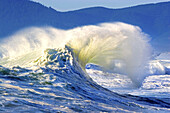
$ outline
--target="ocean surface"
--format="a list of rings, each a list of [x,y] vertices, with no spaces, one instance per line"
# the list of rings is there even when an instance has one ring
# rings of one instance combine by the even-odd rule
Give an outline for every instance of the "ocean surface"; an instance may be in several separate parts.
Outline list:
[[[125,112],[129,113],[136,112],[142,112],[147,113],[151,112],[162,113],[170,112],[170,55],[168,52],[157,55],[153,55],[152,48],[149,43],[149,38],[139,27],[130,25],[123,23],[105,23],[97,26],[91,25],[77,28],[65,31],[49,27],[38,28],[36,27],[29,28],[22,30],[11,36],[3,39],[0,44],[0,66],[0,112],[5,113],[44,113],[67,112]]]

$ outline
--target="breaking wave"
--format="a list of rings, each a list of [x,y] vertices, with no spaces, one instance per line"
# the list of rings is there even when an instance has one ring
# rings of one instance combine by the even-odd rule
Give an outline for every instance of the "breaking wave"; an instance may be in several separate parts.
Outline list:
[[[1,55],[3,58],[8,57],[12,59],[27,53],[25,57],[29,58],[29,62],[32,57],[28,57],[31,51],[36,51],[33,56],[42,55],[40,50],[44,50],[48,48],[62,48],[66,46],[70,48],[73,52],[75,57],[78,61],[82,68],[85,68],[85,64],[92,63],[102,66],[105,70],[114,72],[123,73],[127,74],[134,82],[141,84],[145,76],[144,68],[150,57],[151,50],[148,41],[147,35],[143,33],[139,27],[126,24],[122,23],[105,23],[97,26],[93,26],[95,25],[81,27],[66,31],[57,29],[51,27],[35,28],[36,27],[26,29],[21,31],[10,37],[5,39],[1,43]],[[27,65],[22,62],[22,65]],[[16,65],[21,65],[20,63]],[[16,64],[16,62],[12,64]]]

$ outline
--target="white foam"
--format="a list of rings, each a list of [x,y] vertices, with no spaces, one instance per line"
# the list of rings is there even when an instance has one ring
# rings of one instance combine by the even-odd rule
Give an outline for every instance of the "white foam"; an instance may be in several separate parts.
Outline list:
[[[164,75],[165,73],[165,67],[157,60],[152,60],[154,61],[150,61],[146,67],[145,70],[146,68],[145,72],[149,75]]]

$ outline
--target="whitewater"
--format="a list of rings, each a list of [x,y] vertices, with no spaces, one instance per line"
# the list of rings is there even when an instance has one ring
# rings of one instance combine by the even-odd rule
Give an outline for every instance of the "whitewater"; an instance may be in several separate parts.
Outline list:
[[[92,25],[84,26],[68,30],[63,30],[50,27],[32,27],[21,30],[11,36],[3,38],[0,42],[0,93],[0,112],[52,112],[50,113],[57,112],[170,112],[170,101],[169,97],[170,91],[169,60],[165,59],[165,60],[160,59],[161,56],[153,56],[153,50],[149,43],[150,37],[142,31],[139,27],[123,23],[118,22],[116,23],[105,23],[97,25]]]

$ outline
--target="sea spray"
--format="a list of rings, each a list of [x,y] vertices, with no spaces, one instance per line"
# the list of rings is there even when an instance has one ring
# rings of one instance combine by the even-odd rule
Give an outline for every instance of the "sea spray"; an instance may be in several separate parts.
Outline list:
[[[2,58],[8,57],[11,58],[15,58],[19,56],[22,56],[27,53],[28,54],[33,51],[38,50],[38,54],[45,49],[50,48],[64,48],[65,46],[69,47],[72,51],[75,57],[78,61],[82,68],[85,68],[85,64],[92,63],[102,66],[105,70],[114,71],[122,73],[126,73],[131,79],[139,85],[143,80],[146,75],[144,71],[144,68],[148,61],[150,57],[150,51],[151,51],[147,35],[143,33],[139,27],[130,25],[123,23],[104,23],[97,26],[93,25],[81,27],[69,30],[60,30],[50,27],[46,27],[38,28],[34,27],[30,28],[20,31],[14,35],[5,39],[1,43],[1,54]],[[25,57],[25,60],[28,59],[30,60],[21,65],[25,65],[30,62],[35,60],[35,57],[31,59],[29,56],[29,58]],[[20,62],[17,61],[16,63],[11,63],[14,65],[20,65]],[[21,59],[16,59],[19,60]]]
[[[73,50],[76,55],[77,56],[80,63],[83,67],[87,64],[89,63],[93,63],[101,66],[107,70],[112,71],[118,71],[117,68],[119,68],[120,73],[126,73],[132,80],[134,82],[138,85],[140,85],[146,75],[144,71],[145,66],[149,60],[151,51],[151,48],[148,42],[148,38],[146,34],[142,33],[140,28],[139,27],[126,24],[122,23],[116,23],[112,24],[107,23],[97,26],[87,26],[79,28],[74,29],[69,31],[68,36],[74,37],[70,42],[69,40],[68,44]]]
[[[50,27],[44,27],[40,28],[36,27],[29,27],[31,28],[24,29],[9,37],[5,38],[0,42],[1,46],[0,45],[1,55],[3,57],[8,57],[12,58],[20,56],[24,54],[32,52],[32,51],[41,49],[43,54],[43,52],[44,50],[48,48],[56,48],[54,47],[60,48],[64,47],[65,43],[68,42],[64,39],[65,37],[65,31],[57,29]]]

